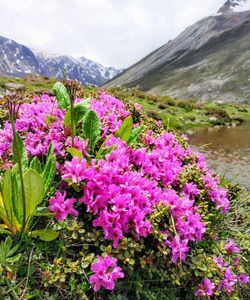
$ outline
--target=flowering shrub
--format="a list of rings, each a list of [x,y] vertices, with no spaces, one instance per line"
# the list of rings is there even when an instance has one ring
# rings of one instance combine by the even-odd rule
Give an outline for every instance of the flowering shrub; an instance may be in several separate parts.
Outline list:
[[[214,294],[215,284],[212,282],[207,278],[206,277],[200,285],[199,283],[199,288],[195,294],[195,295],[200,297],[204,296],[208,296],[208,298]]]
[[[125,274],[121,271],[122,269],[116,265],[117,259],[113,258],[108,257],[110,256],[105,256],[104,258],[98,257],[98,261],[96,263],[92,264],[91,269],[94,273],[95,274],[90,277],[90,283],[95,285],[94,286],[94,291],[98,291],[102,287],[109,290],[113,290],[115,286],[115,281],[119,278],[123,278]]]
[[[76,199],[74,198],[72,198],[65,200],[65,192],[63,195],[59,192],[57,192],[55,197],[50,198],[49,203],[49,209],[50,211],[55,213],[55,218],[58,220],[62,221],[66,219],[68,215],[78,216],[78,211],[74,209],[74,207],[73,206],[76,201]]]
[[[21,106],[15,127],[23,139],[30,158],[36,156],[42,161],[46,155],[49,145],[53,142],[57,161],[57,175],[54,189],[50,191],[50,196],[46,205],[57,221],[53,226],[61,230],[60,238],[64,248],[76,246],[75,252],[61,252],[62,257],[47,265],[44,277],[45,286],[62,283],[68,280],[71,285],[78,280],[87,280],[85,286],[79,289],[91,298],[91,289],[105,294],[105,290],[112,290],[117,286],[117,291],[122,291],[122,278],[131,280],[136,272],[143,272],[142,278],[149,276],[181,287],[189,286],[193,295],[208,298],[223,295],[237,295],[239,285],[246,285],[249,280],[242,263],[240,249],[232,239],[224,239],[220,234],[220,225],[231,207],[227,190],[220,185],[220,179],[208,169],[203,156],[192,151],[188,145],[185,137],[171,132],[161,131],[159,122],[149,129],[140,116],[141,107],[137,104],[132,107],[104,92],[100,92],[91,101],[89,106],[85,99],[77,99],[76,104],[84,107],[82,116],[75,125],[75,129],[65,126],[67,115],[66,108],[59,107],[55,98],[47,96],[35,97],[32,101]],[[6,121],[0,132],[0,159],[3,166],[12,165],[12,133],[10,123]],[[88,111],[94,111],[100,122],[90,123],[91,131],[86,127]],[[73,219],[76,224],[70,237],[67,222]],[[74,140],[69,139],[73,129],[76,133]],[[62,267],[63,256],[68,267]],[[89,257],[88,261],[83,260],[84,256]],[[132,123],[136,115],[136,123]],[[78,227],[83,222],[82,229]]]

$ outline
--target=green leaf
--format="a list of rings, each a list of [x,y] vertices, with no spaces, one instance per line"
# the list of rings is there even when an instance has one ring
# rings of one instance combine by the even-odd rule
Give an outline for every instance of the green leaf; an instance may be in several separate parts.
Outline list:
[[[19,248],[19,244],[15,245],[14,247],[10,248],[6,256],[7,257],[9,257],[15,254],[15,253],[18,249]]]
[[[131,116],[128,116],[123,122],[121,126],[117,132],[116,131],[115,136],[120,138],[121,139],[126,142],[128,141],[131,135],[133,124],[133,120]]]
[[[12,224],[14,217],[14,213],[12,207],[12,194],[11,175],[11,169],[8,169],[5,173],[4,179],[3,182],[3,201],[6,212],[11,224]]]
[[[51,212],[43,213],[36,212],[35,211],[34,216],[39,217],[44,217],[53,218],[55,214]]]
[[[78,185],[74,183],[72,186],[77,193],[81,191],[83,190],[77,186]]]
[[[59,235],[59,233],[54,230],[50,229],[43,229],[41,230],[36,230],[29,233],[32,237],[39,237],[41,240],[46,241],[52,241],[56,239]]]
[[[68,148],[67,151],[69,153],[73,156],[72,157],[76,156],[80,158],[84,157],[83,156],[82,152],[79,150],[75,148],[71,147],[72,148]]]
[[[68,110],[65,115],[64,120],[64,127],[65,129],[70,128],[71,128],[71,110]],[[75,136],[76,130],[75,121],[73,125],[73,130]]]
[[[65,115],[64,118],[64,124],[63,122],[64,128],[68,128],[71,127],[71,110],[68,110]]]
[[[76,128],[78,124],[82,121],[83,121],[86,115],[89,110],[83,105],[81,103],[77,104],[74,108],[74,121]]]
[[[131,133],[131,135],[128,141],[128,143],[129,145],[137,143],[137,140],[139,136],[146,128],[146,126],[144,125],[142,125],[138,127],[133,129]]]
[[[48,115],[46,117],[46,123],[47,125],[52,124],[56,121],[56,116],[52,116]]]
[[[27,169],[28,165],[28,159],[27,154],[23,141],[19,135],[20,134],[16,133],[16,137],[17,147],[16,145],[13,138],[13,160],[14,164],[18,163],[18,159],[17,148],[18,146],[18,150],[19,150],[22,167],[24,170]]]
[[[12,233],[10,231],[2,229],[0,229],[0,234],[5,234],[11,236],[12,236]]]
[[[54,149],[54,144],[51,142],[48,149],[47,154],[47,158],[50,157],[55,156]]]
[[[47,207],[43,207],[39,206],[34,214],[34,216],[40,216],[38,217],[42,216],[45,217],[43,216],[52,217],[54,216],[54,213],[52,212],[48,212],[48,208]]]
[[[62,109],[69,109],[70,107],[70,97],[65,86],[60,82],[56,82],[53,87],[53,90],[57,99],[58,103],[58,107]]]
[[[37,205],[41,202],[43,198],[43,194],[44,186],[42,178],[37,172],[32,169],[29,169],[24,175],[24,188],[25,194],[26,214],[26,222],[29,221],[35,212]]]
[[[10,250],[12,246],[12,239],[9,235],[5,240],[4,244],[5,254],[5,258],[7,255],[7,254]]]
[[[6,262],[9,263],[15,263],[19,261],[22,255],[21,253],[20,253],[16,255],[11,257],[6,258]]]
[[[21,225],[23,212],[22,206],[19,207],[20,201],[19,202],[20,194],[20,187],[19,189],[20,183],[20,176],[18,172],[18,166],[17,164],[12,168],[11,173],[11,177],[12,195],[12,207],[15,217]]]
[[[89,146],[92,150],[94,149],[97,142],[99,140],[101,131],[100,126],[100,121],[98,116],[95,111],[91,110],[87,113],[83,127],[83,133],[85,138],[89,140]]]
[[[42,171],[42,167],[40,162],[38,158],[36,157],[34,157],[31,162],[30,164],[30,168],[31,168],[36,171],[36,172],[40,174]]]
[[[56,172],[56,156],[54,152],[54,148],[53,143],[51,143],[48,149],[47,158],[46,157],[46,162],[42,175],[43,182],[44,184],[44,189],[43,196],[44,198],[47,194],[54,180],[54,179]]]
[[[112,152],[116,147],[117,145],[115,144],[113,145],[112,145],[107,148],[103,147],[103,148],[101,147],[98,152],[96,156],[96,158],[97,160]]]
[[[84,107],[88,110],[92,109],[91,108],[91,100],[93,99],[89,98],[86,98],[84,99],[76,105],[80,105]]]

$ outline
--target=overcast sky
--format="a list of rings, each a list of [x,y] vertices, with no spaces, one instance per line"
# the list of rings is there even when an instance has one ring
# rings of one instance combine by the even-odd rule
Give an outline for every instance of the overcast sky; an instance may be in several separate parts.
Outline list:
[[[202,18],[216,12],[226,0],[39,0],[0,0],[0,35],[10,38],[31,47],[52,53],[67,54],[74,56],[85,56],[107,66],[113,66],[121,68],[127,67],[176,36],[189,25]]]

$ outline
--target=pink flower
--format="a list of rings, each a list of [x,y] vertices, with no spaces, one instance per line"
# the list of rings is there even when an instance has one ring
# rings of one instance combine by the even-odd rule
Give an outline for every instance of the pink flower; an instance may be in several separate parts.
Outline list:
[[[238,277],[238,281],[242,284],[247,284],[249,281],[249,276],[245,274],[240,274]]]
[[[215,262],[218,267],[222,270],[227,266],[229,265],[229,263],[224,261],[222,257],[214,257],[213,261]]]
[[[209,300],[211,295],[212,296],[214,292],[215,286],[216,285],[207,278],[206,278],[199,284],[199,288],[196,292],[195,295],[199,297],[208,296]]]
[[[84,156],[88,156],[87,150],[88,148],[88,140],[84,140],[81,138],[77,136],[75,136],[74,139],[74,148],[75,148],[81,151],[82,153],[83,151]],[[65,143],[66,145],[67,146],[72,147],[72,141],[71,137],[68,137]]]
[[[72,215],[76,216],[78,215],[78,211],[73,208],[73,206],[76,201],[76,199],[74,198],[72,198],[65,200],[66,193],[62,194],[59,192],[57,192],[55,197],[50,198],[49,203],[50,203],[49,208],[50,211],[55,213],[55,218],[60,221],[62,221],[66,219],[68,215]]]
[[[233,265],[236,269],[238,268],[241,260],[239,257],[236,257],[234,262]]]
[[[200,193],[199,189],[198,189],[196,184],[192,183],[187,183],[183,188],[183,193],[188,196],[190,196],[191,199],[196,196]]]
[[[156,124],[159,128],[162,124],[162,123],[159,119],[157,122],[156,120]]]
[[[93,174],[93,170],[91,168],[87,168],[87,163],[85,159],[74,156],[72,160],[73,161],[67,161],[64,166],[62,170],[63,176],[62,174],[62,179],[70,183],[71,184],[78,184],[82,181],[87,180],[85,179],[90,179]]]
[[[140,104],[139,103],[135,103],[134,105],[135,109],[139,111],[140,113],[142,109],[142,108]]]
[[[91,102],[91,108],[96,111],[96,112],[101,120],[102,124],[102,128],[103,132],[102,137],[106,137],[107,135],[111,133],[115,133],[120,127],[121,126],[123,121],[129,114],[124,103],[120,100],[110,95],[105,92],[101,92],[99,95],[99,99],[93,99]]]
[[[239,253],[240,251],[240,250],[236,245],[234,241],[235,240],[231,240],[226,244],[225,245],[225,250],[229,253]]]
[[[223,289],[222,288],[230,294],[234,291],[234,286],[237,282],[237,276],[232,272],[231,268],[229,268],[225,271],[224,275],[224,279],[220,281],[219,289]]]
[[[176,263],[178,259],[185,261],[186,257],[186,254],[184,253],[188,252],[189,248],[187,247],[188,243],[188,240],[186,239],[181,241],[179,237],[175,236],[173,239],[173,240],[170,245],[170,246],[172,250],[172,260],[175,264]]]
[[[124,273],[123,273],[121,268],[117,266],[117,260],[116,258],[112,258],[108,255],[103,258],[99,256],[98,261],[91,266],[91,271],[95,273],[89,278],[90,283],[94,285],[94,291],[98,291],[102,287],[109,290],[113,290],[115,286],[115,282],[116,282],[118,278],[122,278],[124,277]]]

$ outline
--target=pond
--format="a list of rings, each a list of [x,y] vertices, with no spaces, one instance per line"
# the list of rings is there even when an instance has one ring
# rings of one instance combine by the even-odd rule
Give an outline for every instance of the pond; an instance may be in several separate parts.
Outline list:
[[[194,131],[194,133],[189,135],[189,140],[193,149],[204,154],[210,167],[222,175],[236,183],[238,183],[250,190],[250,123],[246,123],[239,126],[227,128],[226,127],[220,128],[199,129]]]

